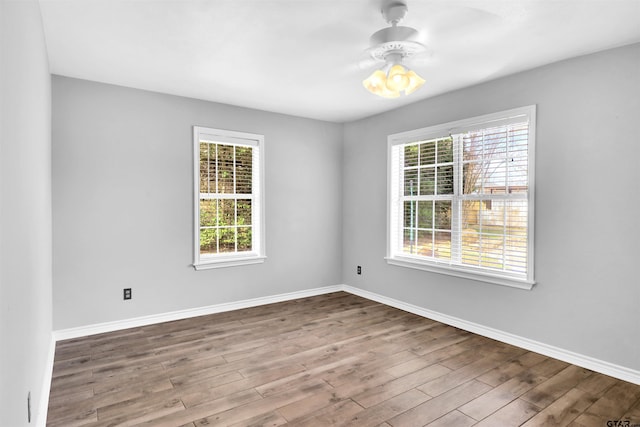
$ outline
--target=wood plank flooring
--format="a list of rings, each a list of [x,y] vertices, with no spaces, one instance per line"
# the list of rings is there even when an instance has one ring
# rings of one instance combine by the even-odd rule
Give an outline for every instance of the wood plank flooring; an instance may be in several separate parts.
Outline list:
[[[607,426],[607,420],[629,420],[629,425],[640,424],[640,387],[601,374],[467,332],[346,293],[338,293],[57,342],[48,413],[48,426],[267,426],[463,426]]]

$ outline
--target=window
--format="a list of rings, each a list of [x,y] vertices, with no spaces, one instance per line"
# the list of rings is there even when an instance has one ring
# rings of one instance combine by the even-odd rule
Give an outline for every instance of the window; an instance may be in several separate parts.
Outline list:
[[[195,233],[194,266],[197,270],[202,269],[257,263],[264,261],[263,181],[263,163],[264,137],[259,135],[200,127],[195,126],[194,131],[194,173],[195,199],[194,213]]]
[[[533,286],[533,194],[535,105],[466,120],[459,121],[389,136],[388,195],[389,204],[387,261],[391,264],[421,269],[528,289]]]

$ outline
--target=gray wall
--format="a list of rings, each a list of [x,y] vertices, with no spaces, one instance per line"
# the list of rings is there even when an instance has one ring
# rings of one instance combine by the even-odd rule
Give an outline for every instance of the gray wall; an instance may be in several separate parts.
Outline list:
[[[44,403],[41,395],[46,372],[52,330],[51,245],[51,121],[50,77],[38,1],[2,1],[0,3],[0,268],[0,426],[27,426],[27,393],[32,392],[32,424],[38,422],[37,409]]]
[[[342,211],[341,202],[342,174],[342,125],[305,119],[62,77],[53,76],[53,142],[54,330],[75,327],[339,284],[342,277]],[[192,191],[192,125],[243,131],[265,135],[266,260],[264,264],[199,271],[191,268],[193,248]],[[121,290],[127,286],[133,289],[133,300],[123,302]]]
[[[440,96],[387,113],[345,125],[344,150],[343,228],[344,232],[344,283],[426,308],[633,369],[640,370],[640,342],[639,331],[640,282],[638,275],[640,228],[638,223],[640,168],[640,149],[637,126],[640,115],[640,44],[565,61]],[[537,103],[535,239],[535,277],[538,283],[532,292],[389,265],[385,263],[386,191],[386,138],[389,134]],[[363,265],[363,276],[355,276],[356,265]]]

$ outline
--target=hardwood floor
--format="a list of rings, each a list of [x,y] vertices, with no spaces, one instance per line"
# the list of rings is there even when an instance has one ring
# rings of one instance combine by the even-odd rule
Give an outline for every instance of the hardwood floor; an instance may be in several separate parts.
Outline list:
[[[601,374],[467,332],[346,293],[337,293],[57,342],[47,426],[255,426],[454,426],[606,426],[609,420],[630,420],[630,426],[640,423],[640,387]]]

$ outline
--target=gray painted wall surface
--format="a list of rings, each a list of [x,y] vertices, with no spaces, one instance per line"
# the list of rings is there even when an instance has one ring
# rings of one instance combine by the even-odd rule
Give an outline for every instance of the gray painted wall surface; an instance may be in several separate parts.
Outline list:
[[[52,324],[51,268],[52,264],[51,187],[51,105],[50,76],[38,1],[32,0],[19,2],[1,0],[0,5],[0,264],[0,426],[27,426],[27,394],[30,389],[32,400],[32,425],[37,424],[45,414],[36,414],[43,400],[41,395],[51,340]]]
[[[342,275],[342,214],[341,199],[342,177],[342,125],[305,119],[62,77],[53,76],[53,141],[54,329],[62,329],[284,293],[340,283]],[[193,247],[192,129],[194,125],[265,134],[266,260],[264,264],[199,271],[191,268]],[[122,291],[126,287],[132,287],[133,300],[123,302]]]
[[[638,126],[640,115],[640,44],[565,61],[447,94],[380,115],[345,125],[344,150],[343,228],[344,232],[344,280],[347,284],[436,311],[633,369],[640,370],[640,316],[640,281],[638,277],[640,230],[638,223],[640,172]],[[532,292],[389,265],[384,260],[386,244],[386,135],[537,103],[535,255],[535,278],[538,283]],[[356,265],[363,265],[363,276],[356,276]]]

